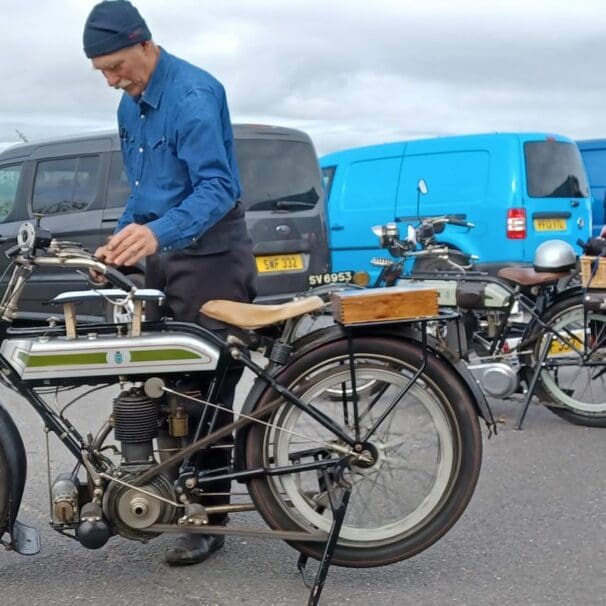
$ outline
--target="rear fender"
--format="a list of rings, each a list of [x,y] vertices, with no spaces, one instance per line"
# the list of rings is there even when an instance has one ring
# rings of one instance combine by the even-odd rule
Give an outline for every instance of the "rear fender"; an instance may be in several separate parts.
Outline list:
[[[492,413],[485,396],[463,360],[450,351],[440,347],[439,343],[433,338],[428,335],[427,340],[427,346],[428,350],[450,366],[459,376],[471,395],[477,413],[486,423],[490,429],[495,429],[495,423]],[[289,359],[289,363],[318,347],[335,340],[343,338],[346,334],[342,326],[335,325],[317,332],[307,335],[295,342],[295,348]],[[391,337],[398,336],[405,339],[421,342],[421,333],[413,324],[391,325],[354,327],[354,335],[366,335],[387,336]],[[261,378],[257,378],[248,394],[241,410],[242,414],[249,414],[257,407],[257,403],[267,387],[267,383]],[[248,426],[238,430],[235,435],[234,452],[234,466],[238,471],[245,468],[244,452]],[[276,377],[285,367],[281,365],[276,365],[268,371],[272,377]]]
[[[0,404],[0,450],[7,462],[7,468],[0,471],[0,512],[8,508],[8,516],[0,530],[0,538],[7,532],[11,534],[16,520],[24,489],[27,469],[25,448],[18,430],[8,411]],[[5,474],[6,478],[2,479]]]

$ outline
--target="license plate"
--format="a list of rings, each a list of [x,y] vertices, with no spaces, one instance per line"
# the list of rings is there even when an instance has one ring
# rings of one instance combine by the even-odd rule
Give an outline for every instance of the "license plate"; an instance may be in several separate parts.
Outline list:
[[[282,255],[260,256],[256,257],[256,265],[259,273],[274,273],[295,271],[304,269],[303,258],[301,254],[291,254],[289,255]]]
[[[549,348],[549,354],[550,356],[566,354],[573,352],[573,349],[578,352],[583,350],[583,344],[584,331],[574,331],[574,336],[569,336],[566,343],[554,337]]]
[[[336,272],[308,275],[308,282],[309,286],[314,287],[323,285],[349,283],[352,281],[354,275],[354,271],[343,271],[339,272]]]
[[[565,219],[557,219],[534,219],[534,227],[536,231],[565,231],[567,227]]]

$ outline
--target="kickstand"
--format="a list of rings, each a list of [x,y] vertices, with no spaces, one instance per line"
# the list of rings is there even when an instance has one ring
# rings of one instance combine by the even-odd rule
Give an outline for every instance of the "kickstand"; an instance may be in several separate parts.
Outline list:
[[[321,560],[312,586],[309,581],[305,569],[308,559],[307,555],[301,554],[297,562],[297,568],[301,574],[304,582],[306,586],[311,588],[308,602],[308,606],[318,606],[319,600],[332,560],[337,541],[345,516],[351,492],[351,484],[342,478],[342,467],[339,471],[341,489],[338,495],[335,494],[334,487],[332,486],[326,470],[323,470],[324,477],[328,498],[333,515],[332,524]]]
[[[542,370],[549,351],[549,343],[543,350],[537,362],[530,382],[527,391],[522,408],[516,422],[516,429],[521,430],[529,405],[541,372]]]

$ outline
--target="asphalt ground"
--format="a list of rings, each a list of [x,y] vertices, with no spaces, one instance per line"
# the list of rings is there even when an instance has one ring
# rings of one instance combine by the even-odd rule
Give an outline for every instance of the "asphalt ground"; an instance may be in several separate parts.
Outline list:
[[[573,426],[536,404],[530,407],[523,432],[512,429],[521,402],[517,400],[491,401],[496,416],[502,417],[498,436],[484,440],[483,465],[477,489],[464,515],[443,539],[416,557],[388,567],[358,570],[333,567],[329,573],[321,603],[328,605],[545,605],[596,605],[606,603],[606,529],[605,498],[606,430]],[[173,569],[163,562],[163,552],[172,540],[169,536],[158,537],[146,545],[115,537],[99,550],[91,551],[58,534],[48,526],[49,513],[45,447],[41,421],[22,398],[1,387],[0,401],[15,416],[29,455],[28,479],[20,519],[41,529],[42,552],[29,558],[0,550],[1,606],[73,604],[150,605],[306,605],[308,593],[296,568],[297,553],[283,542],[228,536],[225,548],[202,565]],[[111,409],[111,392],[92,395],[73,408],[74,421],[90,428]],[[70,455],[54,439],[52,460],[53,474],[70,470]],[[233,515],[233,522],[265,527],[256,512]],[[246,388],[245,382],[239,391],[240,399]]]

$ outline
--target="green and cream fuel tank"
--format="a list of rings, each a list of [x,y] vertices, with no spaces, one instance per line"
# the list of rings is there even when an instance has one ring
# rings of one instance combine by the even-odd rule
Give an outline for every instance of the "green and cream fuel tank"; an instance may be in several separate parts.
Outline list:
[[[219,356],[219,348],[213,344],[183,333],[157,332],[146,334],[141,332],[142,306],[143,301],[160,301],[165,297],[162,292],[151,289],[140,289],[128,295],[135,304],[133,319],[128,329],[128,335],[90,333],[86,335],[77,335],[74,305],[79,302],[102,297],[106,300],[126,301],[127,292],[117,289],[108,289],[101,292],[95,290],[63,292],[52,300],[52,304],[63,305],[66,328],[65,334],[60,336],[23,336],[5,339],[0,348],[0,354],[23,380],[41,381],[68,378],[114,376],[128,376],[154,373],[176,373],[210,371],[217,367]]]
[[[38,380],[63,378],[168,373],[210,371],[216,368],[219,356],[218,348],[197,338],[177,333],[156,334],[133,337],[125,337],[98,335],[79,336],[73,340],[62,337],[14,338],[4,339],[0,350],[0,354],[23,380]]]

